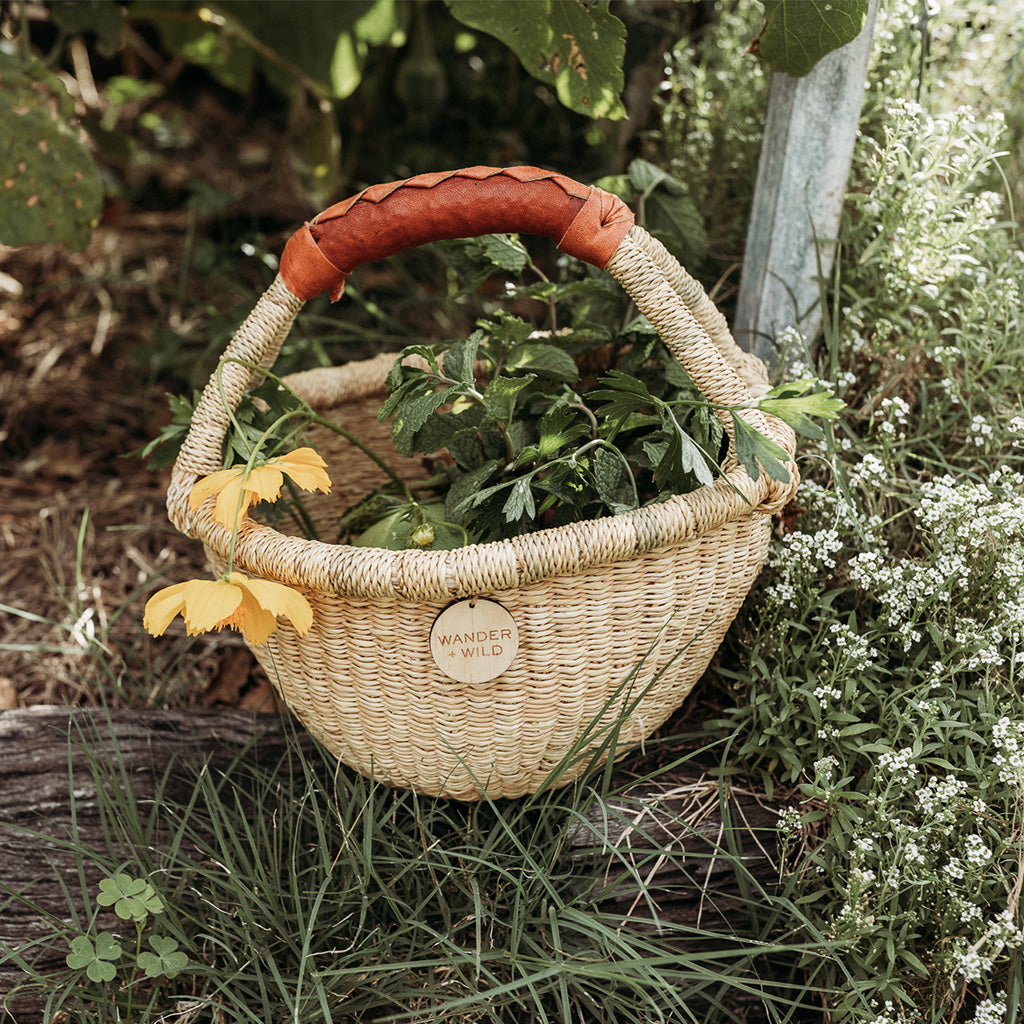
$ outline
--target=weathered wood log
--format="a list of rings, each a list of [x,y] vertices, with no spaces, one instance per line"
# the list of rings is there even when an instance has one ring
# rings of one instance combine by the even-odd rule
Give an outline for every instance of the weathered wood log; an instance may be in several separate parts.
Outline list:
[[[62,954],[42,941],[64,923],[85,922],[85,910],[105,873],[98,862],[132,858],[130,850],[119,851],[102,806],[103,788],[127,788],[140,808],[157,797],[163,802],[188,801],[197,772],[205,763],[215,771],[240,762],[250,768],[271,768],[298,745],[308,759],[322,756],[312,740],[279,717],[223,708],[151,712],[39,707],[0,712],[0,1008],[6,999],[16,1024],[40,1020],[40,992],[9,995],[25,979],[12,950],[43,971],[64,967]],[[651,917],[711,928],[729,923],[745,889],[721,849],[740,851],[750,879],[770,890],[776,881],[775,810],[758,794],[730,785],[724,804],[719,782],[690,763],[656,782],[631,779],[624,768],[615,773],[615,797],[596,801],[587,822],[573,827],[573,851],[582,883],[595,879],[608,909],[637,917],[639,927],[650,927]],[[97,929],[118,930],[116,918],[108,912],[97,921]]]
[[[139,712],[126,710],[74,709],[44,706],[0,712],[0,1021],[6,1022],[4,1004],[18,1024],[41,1019],[39,991],[8,997],[26,979],[15,961],[3,962],[5,952],[22,950],[35,968],[47,972],[64,966],[62,957],[46,946],[33,946],[65,923],[88,920],[84,913],[105,873],[94,854],[117,856],[98,797],[101,786],[129,788],[139,805],[152,800],[158,791],[164,801],[186,801],[194,785],[195,770],[205,763],[223,770],[243,751],[251,764],[273,765],[296,738],[278,717],[234,710],[190,709],[186,711]],[[117,917],[107,910],[97,919],[97,930],[121,930]],[[110,768],[110,778],[98,780],[89,760]],[[315,757],[313,742],[303,735],[297,740]],[[126,849],[120,859],[133,859]]]

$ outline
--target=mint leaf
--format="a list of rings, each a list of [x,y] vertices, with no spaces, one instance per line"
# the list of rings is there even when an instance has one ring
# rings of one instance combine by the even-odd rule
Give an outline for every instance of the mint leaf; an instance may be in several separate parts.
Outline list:
[[[425,371],[411,367],[403,367],[401,371],[408,375],[404,380],[399,376],[398,380],[389,388],[390,393],[381,406],[377,414],[378,422],[384,422],[392,416],[400,404],[413,398],[415,392],[426,393],[432,392],[435,387],[435,382]]]
[[[502,464],[499,460],[489,460],[479,467],[456,478],[447,493],[445,501],[446,515],[450,521],[464,525],[465,513],[470,502],[484,485],[488,483],[500,471]]]
[[[401,350],[385,381],[385,386],[389,392],[398,387],[404,376],[403,370],[420,369],[411,367],[404,367],[404,360],[411,356],[419,356],[426,360],[435,375],[440,375],[440,369],[434,349],[429,346],[420,344],[413,344]]]
[[[535,374],[530,373],[515,378],[498,376],[487,387],[483,394],[484,405],[488,415],[492,420],[507,422],[512,419],[518,394],[536,378]]]
[[[484,337],[483,331],[478,330],[473,332],[466,340],[453,342],[446,351],[443,358],[444,371],[447,376],[466,384],[474,384],[474,368],[480,344]]]
[[[627,463],[621,453],[601,446],[594,454],[592,462],[592,472],[595,486],[598,496],[611,511],[616,514],[636,508],[639,504],[634,479]]]
[[[401,404],[396,411],[392,426],[392,440],[398,452],[410,458],[414,453],[414,436],[426,422],[428,418],[438,407],[451,399],[451,394],[443,389],[419,396]]]
[[[562,383],[575,384],[579,378],[579,371],[573,358],[564,350],[555,345],[539,342],[519,345],[511,352],[505,368],[510,371],[523,369],[533,371],[537,376]]]
[[[491,234],[482,236],[474,240],[482,253],[490,262],[501,269],[511,273],[519,273],[526,268],[530,261],[529,253],[517,237],[510,236],[506,234]]]

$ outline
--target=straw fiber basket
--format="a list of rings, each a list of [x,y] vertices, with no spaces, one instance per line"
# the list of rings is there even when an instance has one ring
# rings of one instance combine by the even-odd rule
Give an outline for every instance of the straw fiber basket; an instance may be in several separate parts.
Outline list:
[[[614,738],[614,756],[639,742],[678,708],[708,664],[766,557],[771,515],[786,503],[797,485],[793,464],[790,483],[748,478],[732,451],[716,484],[633,512],[448,551],[369,549],[292,537],[252,520],[242,521],[234,563],[244,573],[296,586],[312,604],[315,622],[303,638],[284,620],[255,654],[297,716],[340,760],[385,783],[461,799],[516,797],[536,790],[559,762],[574,760],[559,784],[576,777],[587,763],[586,748]],[[336,300],[355,266],[432,240],[513,231],[548,236],[567,253],[606,269],[620,282],[709,400],[733,406],[767,390],[764,366],[736,346],[719,311],[667,251],[633,222],[630,211],[617,197],[539,168],[476,168],[373,187],[325,211],[295,234],[285,248],[279,273],[224,353],[269,368],[302,303],[327,288]],[[473,598],[493,600],[506,610],[518,632],[518,650],[505,671],[487,682],[458,682],[436,666],[429,641],[434,621],[452,603]],[[181,531],[202,541],[214,566],[224,567],[230,536],[212,517],[212,499],[193,513],[187,496],[196,479],[222,468],[222,448],[229,421],[215,377],[206,388],[174,471],[167,502],[171,519]],[[376,415],[392,355],[375,360],[298,374],[290,382],[305,398],[399,462]],[[326,523],[383,480],[362,452],[324,449],[335,491],[317,501],[316,516]],[[252,373],[235,362],[222,363],[223,394],[232,405],[254,381]],[[751,410],[748,421],[793,454],[794,435],[773,418]]]

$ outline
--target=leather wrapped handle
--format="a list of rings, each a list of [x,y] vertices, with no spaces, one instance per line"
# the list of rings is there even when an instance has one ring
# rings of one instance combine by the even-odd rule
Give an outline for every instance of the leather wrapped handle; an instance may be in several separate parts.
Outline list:
[[[584,185],[562,175],[534,167],[473,167],[455,171],[426,174],[397,182],[375,185],[321,212],[290,238],[281,258],[280,273],[285,284],[295,296],[306,301],[326,289],[336,301],[343,291],[345,280],[357,266],[436,240],[469,237],[501,232],[520,232],[554,239],[560,250],[604,269],[635,220],[623,200],[597,187]]]

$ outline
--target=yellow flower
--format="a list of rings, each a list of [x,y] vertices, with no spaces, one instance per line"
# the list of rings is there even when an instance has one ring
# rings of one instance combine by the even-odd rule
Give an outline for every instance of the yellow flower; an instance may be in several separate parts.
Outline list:
[[[145,607],[144,627],[155,636],[161,636],[176,615],[182,614],[189,634],[229,627],[241,629],[250,643],[263,644],[276,627],[278,616],[285,615],[302,636],[308,631],[312,623],[312,610],[307,600],[300,593],[282,584],[248,577],[238,572],[232,572],[226,577],[215,580],[191,580],[162,589],[150,598]]]
[[[280,496],[284,474],[288,475],[298,486],[306,490],[329,492],[331,485],[324,460],[311,448],[303,447],[283,456],[269,459],[266,463],[255,467],[246,475],[244,466],[236,466],[216,472],[197,481],[190,492],[189,504],[195,512],[209,496],[217,494],[214,516],[214,520],[229,530],[235,527],[238,515],[259,501],[273,501]]]

